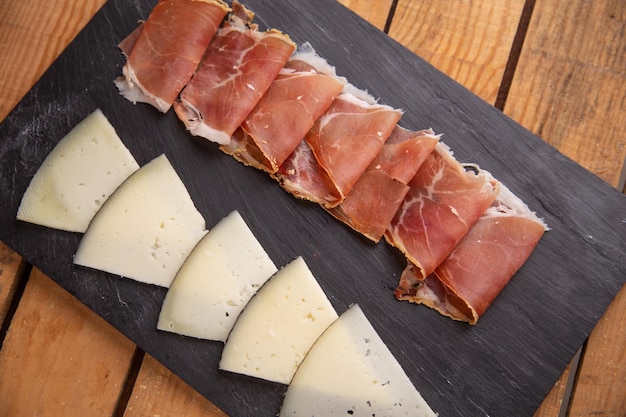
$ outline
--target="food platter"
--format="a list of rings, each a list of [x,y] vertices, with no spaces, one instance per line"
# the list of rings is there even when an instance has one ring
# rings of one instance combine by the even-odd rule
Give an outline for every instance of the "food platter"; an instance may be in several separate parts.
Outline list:
[[[223,344],[156,331],[156,321],[166,290],[71,264],[82,235],[52,230],[14,220],[23,191],[44,158],[65,133],[96,108],[101,108],[141,166],[164,152],[183,180],[209,228],[234,209],[239,211],[277,265],[284,265],[297,256],[303,256],[338,312],[357,302],[431,407],[442,416],[490,415],[494,416],[531,415],[582,343],[626,279],[625,253],[626,201],[622,195],[358,17],[332,0],[323,3],[252,0],[246,2],[262,27],[275,27],[287,33],[298,43],[309,41],[341,74],[385,103],[406,110],[400,124],[411,129],[433,128],[460,160],[479,163],[519,196],[551,226],[529,260],[475,326],[453,322],[428,309],[394,300],[392,291],[405,264],[401,255],[384,243],[375,245],[342,225],[317,206],[292,198],[265,174],[238,163],[211,144],[188,135],[172,111],[164,115],[145,105],[133,105],[119,96],[112,81],[121,73],[123,57],[116,45],[149,13],[155,1],[110,0],[0,126],[0,238],[232,417],[277,414],[286,386],[217,370]]]

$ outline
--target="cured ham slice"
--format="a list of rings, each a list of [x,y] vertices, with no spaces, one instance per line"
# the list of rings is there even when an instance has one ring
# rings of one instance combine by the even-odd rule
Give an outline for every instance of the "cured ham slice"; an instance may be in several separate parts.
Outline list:
[[[222,146],[222,150],[243,163],[274,174],[299,144],[318,118],[327,110],[333,100],[343,89],[345,82],[336,75],[334,69],[322,58],[318,56],[309,44],[304,44],[286,64],[265,94],[231,139],[230,144]]]
[[[424,304],[453,319],[475,324],[510,280],[529,257],[547,228],[544,222],[517,197],[501,184],[499,196],[448,257],[434,272],[424,280],[417,279],[414,272],[414,266],[409,264],[403,273],[401,285],[395,294],[401,299]]]
[[[254,15],[233,1],[233,13],[211,42],[198,69],[182,92],[173,109],[192,135],[200,136],[223,145],[229,144],[233,134],[258,103],[296,48],[288,36],[276,30],[259,31],[256,25],[249,23]]]
[[[372,161],[379,153],[388,138],[402,116],[402,111],[389,106],[375,103],[372,99],[367,101],[350,92],[344,92],[335,99],[330,107],[316,122],[305,138],[321,168],[328,174],[341,198],[339,202],[345,198]]]
[[[229,9],[227,5],[220,0],[160,0],[152,10],[147,20],[121,43],[120,47],[127,57],[127,61],[122,69],[123,75],[114,82],[123,96],[133,103],[140,102],[149,103],[162,112],[167,112],[185,85],[191,78],[215,34]]]
[[[410,189],[385,234],[386,240],[393,246],[397,247],[415,267],[415,274],[418,279],[423,279],[432,273],[435,269],[452,251],[473,225],[482,215],[495,199],[498,193],[498,183],[488,172],[479,170],[476,166],[465,166],[456,160],[447,146],[440,141],[434,150],[428,157],[408,184]],[[401,281],[400,288],[405,285]]]
[[[342,203],[336,207],[329,209],[329,213],[349,226],[375,242],[379,241],[388,227],[410,188],[407,184],[434,149],[439,139],[431,130],[425,130],[414,132],[397,126],[383,147],[381,151],[360,178]]]
[[[276,176],[282,187],[297,197],[316,202],[328,209],[339,205],[382,148],[402,115],[401,111],[388,106],[375,103],[372,97],[348,84],[327,110],[316,122],[305,138],[280,168]]]
[[[333,206],[339,203],[341,198],[332,181],[326,173],[320,166],[307,142],[303,140],[298,145],[296,149],[280,167],[275,177],[282,188],[297,198],[308,200],[324,206]]]

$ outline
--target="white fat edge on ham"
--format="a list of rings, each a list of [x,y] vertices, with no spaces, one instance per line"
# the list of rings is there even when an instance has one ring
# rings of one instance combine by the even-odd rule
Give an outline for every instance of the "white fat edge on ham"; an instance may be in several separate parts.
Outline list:
[[[317,73],[326,75],[335,78],[345,85],[349,83],[346,78],[338,75],[334,66],[329,63],[326,59],[319,55],[312,45],[308,42],[304,42],[303,44],[299,45],[297,49],[289,60],[298,60],[306,63],[312,67]]]
[[[147,103],[157,108],[160,112],[165,113],[170,109],[171,104],[160,98],[146,91],[146,88],[140,83],[135,74],[135,70],[129,65],[127,64],[122,67],[122,75],[114,80],[115,85],[122,96],[127,100],[134,104],[141,103]]]
[[[507,187],[504,184],[500,183],[499,188],[499,193],[494,203],[486,210],[485,215],[487,217],[507,217],[512,216],[525,218],[533,221],[543,226],[545,231],[551,230],[550,229],[546,222],[536,214],[536,212],[532,211],[527,204]]]
[[[132,66],[127,62],[122,68],[122,75],[113,81],[115,85],[122,96],[133,104],[142,103],[146,103],[153,106],[163,113],[167,112],[171,106],[171,104],[156,96],[147,92],[145,87],[139,82]],[[128,36],[119,44],[120,49],[127,60],[138,37],[141,33],[143,22]]]

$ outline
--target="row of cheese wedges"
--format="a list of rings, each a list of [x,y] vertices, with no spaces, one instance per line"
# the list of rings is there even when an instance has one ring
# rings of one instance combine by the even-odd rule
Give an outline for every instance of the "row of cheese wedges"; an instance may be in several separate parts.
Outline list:
[[[339,316],[302,257],[298,257],[279,270],[274,264],[239,213],[235,210],[208,231],[186,188],[164,154],[140,168],[101,111],[97,110],[78,125],[55,146],[36,173],[24,195],[17,214],[19,220],[57,229],[84,233],[74,259],[76,264],[168,288],[158,321],[158,329],[187,336],[224,342],[220,369],[289,385],[279,415],[327,415],[338,413],[354,415],[435,416],[357,304]]]

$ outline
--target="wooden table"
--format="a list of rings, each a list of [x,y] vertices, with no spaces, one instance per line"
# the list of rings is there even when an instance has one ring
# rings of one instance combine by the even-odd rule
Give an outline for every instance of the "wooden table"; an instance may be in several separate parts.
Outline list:
[[[623,192],[626,143],[626,2],[619,0],[419,0],[341,0],[342,3],[453,78],[619,190]],[[0,417],[85,415],[89,416],[223,416],[222,412],[50,280],[0,242]],[[4,118],[99,8],[105,0],[26,0],[0,2],[0,121]],[[574,416],[626,417],[626,289],[622,289],[581,349],[534,415],[539,417]]]

